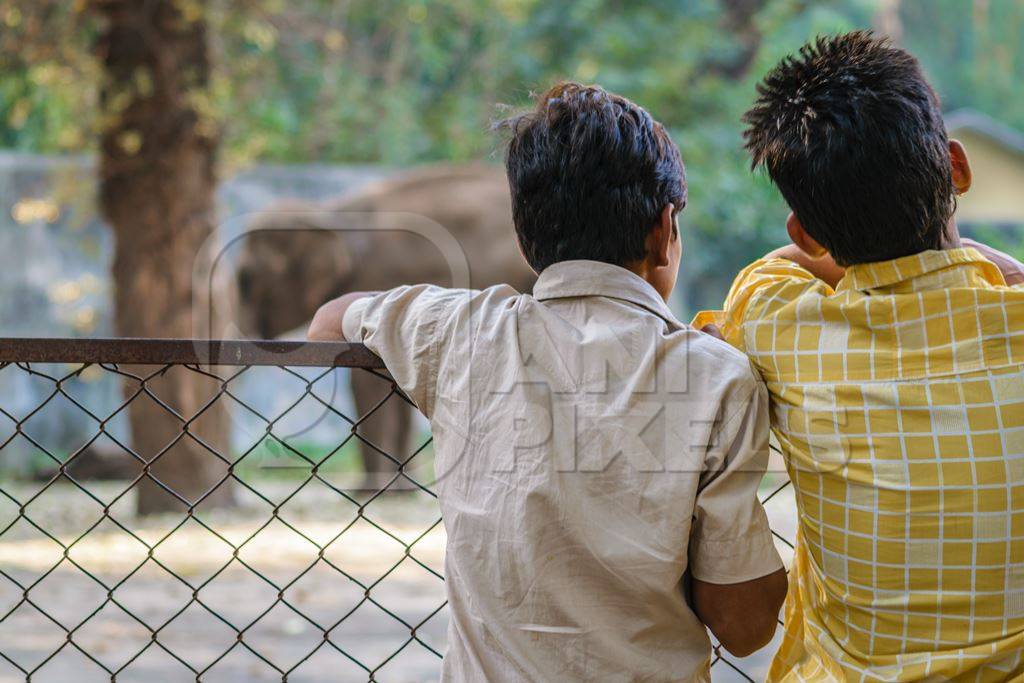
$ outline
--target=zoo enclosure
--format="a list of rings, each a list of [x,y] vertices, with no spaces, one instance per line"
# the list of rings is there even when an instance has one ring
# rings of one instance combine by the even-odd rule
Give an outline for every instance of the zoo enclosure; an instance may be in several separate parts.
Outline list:
[[[415,468],[431,456],[429,435],[401,453],[386,453],[360,433],[360,426],[377,412],[407,401],[383,370],[381,361],[360,344],[269,341],[0,339],[0,373],[25,373],[39,393],[18,412],[0,402],[0,455],[16,447],[32,449],[50,468],[32,483],[0,476],[0,680],[57,680],[68,674],[85,681],[90,670],[101,680],[133,680],[156,676],[161,680],[432,680],[438,675],[446,618],[441,561],[443,530],[429,471]],[[216,462],[221,473],[199,493],[188,497],[154,470],[184,444]],[[165,447],[152,454],[139,454],[125,435],[128,407],[135,401],[149,401],[173,427]],[[333,464],[348,457],[356,443],[380,453],[394,468],[389,480],[376,491],[357,490]],[[372,373],[381,383],[381,399],[364,415],[337,404],[338,372]],[[201,422],[217,407],[259,422],[255,437],[236,445],[206,437]],[[57,404],[86,416],[87,429],[61,449],[49,438],[40,417]],[[131,467],[120,481],[93,481],[80,466],[101,441]],[[331,444],[314,448],[284,427],[298,410],[316,411],[315,423],[330,422]],[[132,503],[146,481],[177,501],[177,508],[146,522],[135,515]],[[187,409],[159,391],[172,373],[194,376],[206,386],[203,400]],[[764,661],[738,662],[717,649],[712,664],[716,679],[754,680],[764,669]],[[78,390],[87,373],[113,376],[124,391],[103,407]],[[247,376],[261,373],[255,391],[288,395],[274,412],[259,409],[242,389]],[[229,487],[241,512],[224,512],[207,504]],[[788,479],[763,487],[766,504],[788,488]],[[270,443],[288,467],[269,467],[264,457]],[[787,533],[772,529],[782,545],[792,547]]]

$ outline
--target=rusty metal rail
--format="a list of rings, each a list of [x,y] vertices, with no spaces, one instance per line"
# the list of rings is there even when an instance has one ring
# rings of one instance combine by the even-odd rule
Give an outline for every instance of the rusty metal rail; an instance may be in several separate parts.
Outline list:
[[[362,345],[342,342],[303,342],[299,341],[106,338],[92,339],[70,338],[0,338],[0,362],[63,363],[184,364],[242,366],[340,367],[384,368],[382,361]]]

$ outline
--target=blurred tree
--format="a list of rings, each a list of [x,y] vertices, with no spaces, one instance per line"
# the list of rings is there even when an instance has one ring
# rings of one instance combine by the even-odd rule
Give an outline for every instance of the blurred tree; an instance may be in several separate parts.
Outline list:
[[[254,161],[368,162],[401,165],[440,159],[498,158],[488,127],[497,103],[524,104],[531,89],[541,89],[560,77],[596,81],[642,103],[669,126],[683,150],[692,185],[691,203],[683,216],[688,242],[685,305],[689,309],[718,304],[733,272],[783,238],[784,206],[764,178],[750,175],[741,145],[739,117],[753,100],[755,80],[780,57],[816,34],[869,26],[902,34],[900,40],[921,58],[949,107],[974,106],[1012,125],[1024,128],[1024,56],[1019,39],[1024,23],[1024,0],[932,0],[926,3],[891,0],[652,0],[640,4],[616,0],[444,0],[209,0],[206,15],[213,68],[201,109],[220,122],[225,173]],[[77,55],[83,29],[67,8],[77,3],[52,0],[0,0],[0,22],[16,26],[0,34],[0,60],[13,54],[14,76],[0,87],[0,144],[45,150],[93,148],[84,61]],[[38,47],[51,35],[60,46]],[[19,53],[30,42],[36,52]],[[186,9],[196,3],[177,0]]]
[[[95,112],[95,89],[99,69],[88,48],[95,28],[86,15],[80,2],[59,2],[55,0],[24,1],[0,0],[0,140],[0,147],[44,152],[92,150],[95,146],[92,123]]]
[[[1021,38],[1024,34],[1024,3],[1020,0],[933,0],[927,3],[903,2],[900,9],[903,26],[903,44],[919,57],[942,97],[947,110],[969,107],[982,111],[1010,126],[1024,130],[1024,48]]]
[[[102,21],[94,46],[103,68],[100,90],[99,205],[116,236],[113,268],[115,324],[119,337],[191,337],[194,299],[192,276],[194,263],[214,224],[215,161],[218,133],[206,103],[210,73],[204,0],[96,0],[95,8]],[[152,462],[149,471],[159,482],[147,476],[138,483],[138,511],[149,513],[183,508],[179,500],[166,492],[166,485],[193,502],[201,498],[206,506],[232,503],[232,491],[228,483],[218,486],[228,468],[208,452],[209,445],[224,453],[228,442],[222,400],[202,411],[205,402],[216,387],[198,374],[178,368],[155,376],[148,384],[150,393],[140,395],[129,404],[133,450]],[[203,415],[184,429],[177,416],[187,421],[201,411]],[[129,394],[138,387],[128,381]]]

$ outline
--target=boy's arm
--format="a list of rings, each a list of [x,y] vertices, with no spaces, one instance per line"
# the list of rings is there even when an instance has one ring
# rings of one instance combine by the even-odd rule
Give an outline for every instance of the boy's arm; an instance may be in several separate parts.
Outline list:
[[[1007,285],[1012,287],[1024,283],[1024,264],[1007,254],[989,246],[967,238],[961,238],[961,244],[965,247],[970,247],[975,249],[996,266],[1002,274]]]
[[[834,289],[845,274],[845,269],[835,263],[831,255],[827,253],[823,256],[815,258],[811,257],[794,244],[788,244],[764,255],[763,260],[781,258],[792,262],[802,267],[818,279],[823,281]]]
[[[466,341],[469,303],[474,293],[470,290],[449,289],[428,285],[399,286],[381,293],[353,293],[327,303],[318,311],[307,334],[311,340],[344,340],[363,343],[372,352],[381,358],[397,384],[405,394],[428,418],[432,416],[436,395],[437,379],[441,372],[442,356],[461,353],[457,344]]]
[[[721,310],[699,312],[692,321],[692,326],[720,337],[742,351],[747,351],[743,328],[745,323],[771,317],[777,310],[803,295],[812,292],[828,295],[834,292],[832,287],[794,259],[808,259],[802,252],[797,254],[785,247],[772,252],[743,269],[735,278]]]
[[[812,258],[793,244],[789,244],[773,251],[766,255],[764,259],[781,258],[794,262],[834,288],[845,273],[845,269],[836,264],[829,254],[819,258]],[[1008,254],[987,245],[968,238],[961,238],[960,242],[963,247],[970,247],[978,251],[998,268],[1002,274],[1007,285],[1014,286],[1024,283],[1024,264]]]
[[[345,314],[356,301],[377,295],[380,292],[352,292],[324,304],[318,309],[309,326],[306,337],[310,341],[355,341],[347,339],[343,329],[343,322]]]
[[[711,631],[725,649],[737,657],[745,657],[767,645],[773,637],[778,623],[779,613],[788,589],[788,580],[786,570],[781,568],[766,576],[735,584],[716,584],[693,579],[691,589],[694,610],[698,617]]]
[[[728,651],[738,656],[746,656],[768,643],[775,633],[779,612],[787,590],[786,574],[773,542],[766,515],[758,497],[758,488],[767,468],[769,428],[766,391],[761,383],[750,380],[755,387],[743,404],[725,406],[735,412],[716,430],[715,441],[709,451],[696,504],[690,547],[691,599],[695,613]]]

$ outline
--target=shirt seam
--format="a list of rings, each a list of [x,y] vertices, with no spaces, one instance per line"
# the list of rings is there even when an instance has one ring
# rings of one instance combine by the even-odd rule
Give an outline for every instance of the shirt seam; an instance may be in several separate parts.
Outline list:
[[[421,408],[425,415],[433,415],[437,400],[438,375],[442,372],[440,366],[441,336],[438,332],[439,318],[435,306],[440,307],[440,301],[435,301],[430,307],[430,329],[427,331],[431,340],[428,353],[428,366],[427,379],[428,385],[425,389],[424,396],[429,405]],[[472,302],[470,302],[470,315],[472,312]],[[472,352],[472,340],[469,351]]]

